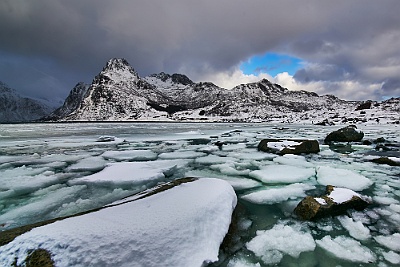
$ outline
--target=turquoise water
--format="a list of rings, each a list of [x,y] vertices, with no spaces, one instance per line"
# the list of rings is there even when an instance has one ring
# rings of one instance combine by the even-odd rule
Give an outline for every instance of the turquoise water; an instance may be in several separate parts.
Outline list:
[[[150,150],[157,154],[157,160],[170,159],[188,160],[188,164],[176,170],[166,181],[187,176],[206,177],[216,177],[229,181],[234,187],[239,199],[237,225],[233,243],[220,254],[221,261],[211,266],[396,266],[400,261],[398,240],[400,220],[400,167],[373,164],[370,159],[377,154],[400,158],[398,151],[380,152],[375,150],[373,145],[352,144],[351,149],[334,151],[322,144],[326,135],[340,126],[321,126],[287,125],[246,124],[171,123],[66,123],[62,124],[0,124],[0,229],[4,230],[31,223],[88,210],[105,205],[155,185],[151,183],[136,185],[103,185],[99,184],[77,185],[72,180],[100,171],[108,163],[120,161],[143,161],[147,158],[121,158],[123,152],[135,150]],[[320,166],[348,170],[373,182],[371,186],[358,192],[369,197],[375,202],[363,212],[350,211],[346,216],[327,218],[313,223],[299,221],[291,212],[304,195],[320,195],[326,187],[318,182],[317,171]],[[264,138],[303,138],[316,139],[321,143],[321,153],[295,157],[283,157],[257,151],[257,143]],[[296,183],[278,182],[272,184],[258,181],[252,173],[271,165],[297,166],[300,171],[310,167],[317,173]],[[374,140],[381,136],[391,143],[400,142],[397,125],[358,126],[365,134],[364,139]],[[251,193],[275,188],[280,190],[278,195],[272,197],[272,191],[265,191],[264,204],[252,198],[244,197]],[[114,136],[114,142],[96,142],[99,136]],[[221,149],[212,144],[219,140],[225,143]],[[107,151],[113,151],[111,158],[102,156]],[[252,242],[263,252],[256,252]],[[345,227],[345,220],[350,221],[350,226]],[[360,231],[368,232],[361,238]],[[262,241],[258,236],[266,236]]]

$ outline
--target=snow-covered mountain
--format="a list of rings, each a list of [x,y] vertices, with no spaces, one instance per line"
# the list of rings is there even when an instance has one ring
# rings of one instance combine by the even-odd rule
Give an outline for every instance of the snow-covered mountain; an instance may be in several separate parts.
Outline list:
[[[265,79],[258,82],[240,85],[228,90],[209,82],[203,82],[195,83],[186,76],[181,74],[167,74],[163,72],[141,78],[125,59],[111,59],[95,78],[84,94],[84,90],[73,89],[65,104],[52,120],[73,121],[117,121],[121,120],[134,121],[140,120],[153,121],[167,120],[178,121],[241,121],[245,122],[266,121],[295,123],[299,122],[316,123],[324,120],[330,123],[347,122],[360,122],[379,121],[379,117],[390,117],[389,121],[399,121],[399,108],[400,98],[392,99],[381,103],[368,101],[372,103],[368,108],[358,108],[362,105],[369,105],[359,101],[344,101],[332,95],[319,96],[315,93],[304,91],[291,91]]]
[[[24,122],[36,120],[50,113],[54,109],[41,102],[27,97],[24,97],[17,93],[17,91],[9,87],[5,83],[0,82],[0,123],[17,122]]]
[[[83,82],[79,82],[71,91],[65,100],[63,105],[55,110],[49,115],[42,119],[45,120],[55,120],[63,118],[67,116],[74,111],[79,108],[80,105],[86,93],[89,86]]]

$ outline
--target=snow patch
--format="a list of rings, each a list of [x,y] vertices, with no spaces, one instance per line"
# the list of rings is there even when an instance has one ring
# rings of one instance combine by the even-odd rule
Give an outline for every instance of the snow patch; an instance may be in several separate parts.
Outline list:
[[[335,203],[340,204],[348,201],[352,199],[353,195],[354,196],[361,198],[364,198],[361,195],[349,189],[345,188],[341,188],[335,187],[332,192],[327,196],[332,199]]]
[[[291,149],[295,149],[295,146],[299,145],[302,143],[288,140],[281,140],[283,141],[273,142],[269,142],[267,143],[267,147],[274,150],[281,151],[286,148]]]

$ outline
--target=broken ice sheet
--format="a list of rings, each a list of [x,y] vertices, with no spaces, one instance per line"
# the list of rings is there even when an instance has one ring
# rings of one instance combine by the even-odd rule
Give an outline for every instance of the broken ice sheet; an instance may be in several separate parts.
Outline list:
[[[257,256],[261,258],[264,263],[269,264],[276,264],[280,262],[285,254],[295,257],[299,257],[300,253],[307,251],[312,251],[315,249],[316,245],[312,236],[310,233],[300,229],[300,225],[288,225],[278,224],[269,230],[261,230],[256,232],[256,236],[246,244],[247,249],[253,252]]]

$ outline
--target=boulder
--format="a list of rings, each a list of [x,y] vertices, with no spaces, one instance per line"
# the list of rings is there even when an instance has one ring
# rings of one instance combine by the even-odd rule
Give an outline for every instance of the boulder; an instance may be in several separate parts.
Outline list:
[[[338,130],[332,132],[328,134],[324,141],[325,144],[328,144],[332,142],[354,142],[361,141],[364,136],[364,133],[356,130],[358,128],[354,125],[350,125],[345,127]]]
[[[319,144],[317,140],[293,139],[287,140],[289,139],[264,139],[260,141],[258,146],[258,150],[261,151],[274,153],[282,155],[286,154],[290,154],[317,153],[320,151]]]
[[[369,198],[361,195],[349,189],[345,188],[340,188],[329,185],[326,188],[326,194],[322,196],[318,197],[306,196],[297,206],[294,211],[294,212],[300,219],[305,220],[315,220],[324,217],[341,215],[346,213],[348,209],[362,210],[366,208],[372,202]]]

